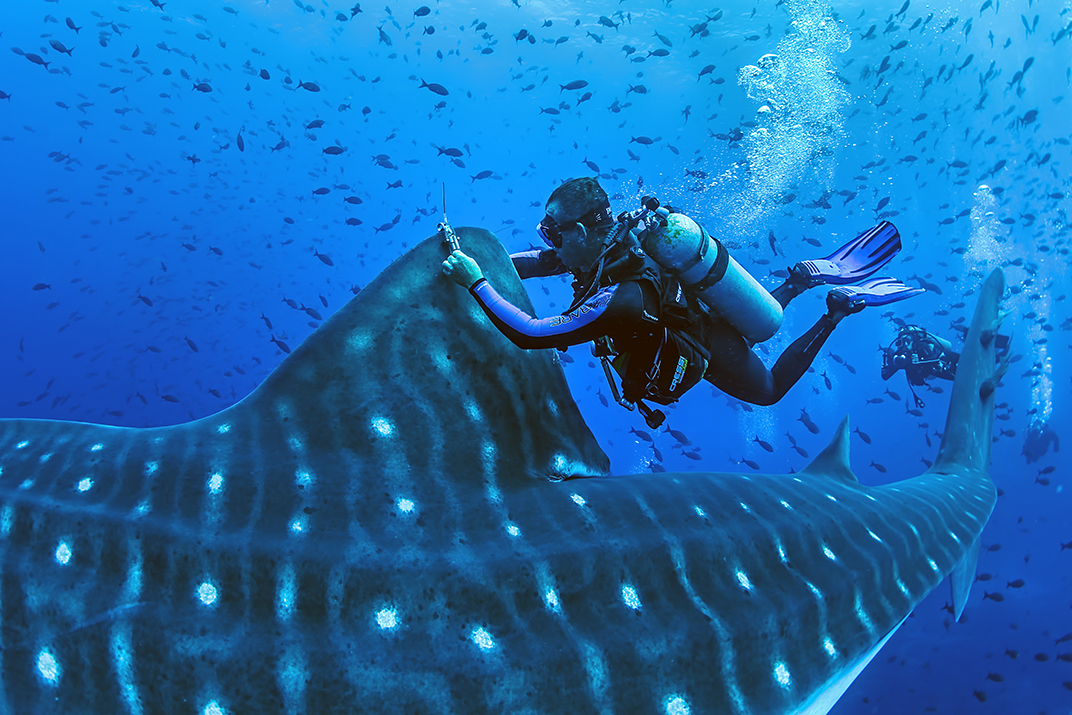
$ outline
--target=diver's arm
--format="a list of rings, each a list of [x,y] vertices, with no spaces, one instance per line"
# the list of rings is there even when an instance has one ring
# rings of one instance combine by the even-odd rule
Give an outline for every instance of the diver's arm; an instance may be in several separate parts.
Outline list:
[[[615,300],[620,286],[616,285],[605,288],[569,314],[540,319],[534,318],[510,303],[495,290],[486,279],[480,278],[469,290],[496,327],[520,349],[534,349],[562,347],[589,342],[619,329],[628,319],[625,315],[629,310],[630,300]],[[636,292],[639,299],[639,288]]]
[[[551,249],[533,249],[528,251],[511,254],[511,259],[516,270],[522,279],[560,275],[567,272],[567,268],[560,261],[555,250]]]

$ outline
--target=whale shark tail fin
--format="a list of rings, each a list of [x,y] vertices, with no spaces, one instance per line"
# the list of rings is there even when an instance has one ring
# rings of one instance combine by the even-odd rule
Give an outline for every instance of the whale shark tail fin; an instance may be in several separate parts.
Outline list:
[[[936,459],[929,472],[978,479],[981,474],[988,482],[994,415],[994,390],[1005,367],[995,367],[996,330],[1001,319],[999,307],[1004,289],[1004,277],[1000,268],[991,273],[982,286],[972,323],[965,340],[965,347],[958,363],[943,439]],[[958,621],[967,602],[971,586],[974,580],[980,545],[977,537],[950,575],[954,612]],[[996,498],[992,482],[988,496],[991,510]]]
[[[999,306],[1004,289],[1004,277],[1001,269],[995,269],[985,281],[979,293],[979,299],[971,326],[965,340],[965,347],[958,362],[943,439],[936,459],[930,471],[956,474],[968,470],[986,473],[989,469],[991,454],[991,440],[994,415],[994,391],[1000,376],[995,368],[995,339],[997,327],[1000,321]]]

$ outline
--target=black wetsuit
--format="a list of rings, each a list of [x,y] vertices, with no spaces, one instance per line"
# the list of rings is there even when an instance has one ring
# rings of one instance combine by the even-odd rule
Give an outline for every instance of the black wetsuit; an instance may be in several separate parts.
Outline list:
[[[541,319],[533,318],[508,302],[484,279],[480,279],[469,290],[498,329],[517,346],[524,349],[562,348],[609,336],[617,348],[630,354],[632,360],[654,355],[663,332],[658,323],[659,296],[647,281],[629,280],[603,287],[570,313]],[[737,330],[724,320],[709,314],[699,327],[697,338],[710,350],[710,362],[704,378],[731,396],[756,405],[773,405],[795,384],[807,369],[836,324],[825,315],[807,332],[787,349],[769,371]],[[552,248],[513,254],[512,259],[521,279],[559,275],[568,272]],[[775,291],[773,295],[784,307],[796,293]]]

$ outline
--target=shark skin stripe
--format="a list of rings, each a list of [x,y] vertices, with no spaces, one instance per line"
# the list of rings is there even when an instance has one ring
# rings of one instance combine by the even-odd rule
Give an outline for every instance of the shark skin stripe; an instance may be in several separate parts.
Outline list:
[[[620,713],[724,713],[736,715],[824,714],[918,603],[955,569],[974,571],[974,550],[997,497],[987,472],[994,397],[979,390],[994,371],[993,344],[980,338],[996,320],[1004,280],[998,271],[983,286],[951,398],[950,423],[938,462],[923,476],[876,488],[859,484],[849,468],[847,417],[826,449],[800,474],[680,473],[607,476],[609,464],[575,407],[554,351],[519,351],[496,331],[467,293],[437,274],[444,248],[433,237],[401,257],[303,343],[245,400],[211,417],[167,428],[131,429],[52,421],[0,420],[0,711],[18,713]],[[520,281],[494,235],[467,227],[457,235],[499,291],[532,313]]]

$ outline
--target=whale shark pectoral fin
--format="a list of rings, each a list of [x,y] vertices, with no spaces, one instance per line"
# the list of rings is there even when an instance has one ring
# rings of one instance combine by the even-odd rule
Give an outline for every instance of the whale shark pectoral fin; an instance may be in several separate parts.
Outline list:
[[[976,572],[977,561],[980,548],[980,542],[978,537],[969,548],[962,560],[955,566],[950,575],[950,580],[955,617],[958,622],[967,603]]]
[[[853,483],[859,483],[850,466],[849,455],[849,447],[850,437],[848,416],[846,415],[837,429],[831,441],[801,473],[819,475],[841,479]]]
[[[870,649],[840,671],[833,679],[820,689],[807,701],[788,715],[826,715],[833,707],[848,688],[886,643],[907,619],[907,616],[898,623],[879,641]]]

